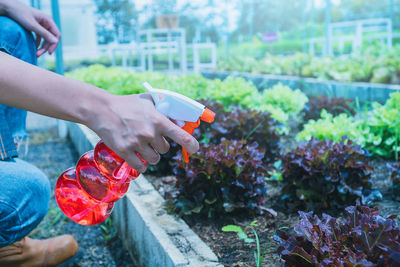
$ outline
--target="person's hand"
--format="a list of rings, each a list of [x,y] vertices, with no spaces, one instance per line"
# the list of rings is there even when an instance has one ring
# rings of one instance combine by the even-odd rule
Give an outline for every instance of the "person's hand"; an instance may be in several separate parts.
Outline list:
[[[98,113],[85,124],[97,133],[104,142],[108,146],[121,157],[133,168],[141,173],[145,171],[146,167],[137,155],[138,152],[144,160],[151,164],[156,164],[160,159],[160,154],[166,153],[169,149],[169,145],[164,136],[171,138],[172,140],[186,148],[190,154],[197,152],[199,145],[196,139],[182,129],[156,110],[150,94],[137,94],[139,95],[117,96],[110,96],[108,104],[107,111],[102,113],[103,108],[99,107]]]
[[[61,37],[60,32],[56,25],[50,16],[36,9],[19,2],[20,1],[7,1],[6,13],[5,14],[20,24],[26,29],[35,33],[36,35],[37,57],[39,57],[48,51],[51,55],[55,50]]]

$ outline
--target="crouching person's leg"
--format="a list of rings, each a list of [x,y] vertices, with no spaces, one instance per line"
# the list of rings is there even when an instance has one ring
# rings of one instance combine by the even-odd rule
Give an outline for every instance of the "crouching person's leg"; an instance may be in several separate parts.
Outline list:
[[[66,235],[44,240],[37,240],[26,237],[41,221],[47,212],[50,195],[50,184],[46,176],[38,169],[34,166],[22,160],[16,159],[11,159],[4,161],[0,161],[0,179],[1,183],[0,200],[0,266],[55,266],[65,261],[75,255],[78,250],[78,245],[72,236]]]

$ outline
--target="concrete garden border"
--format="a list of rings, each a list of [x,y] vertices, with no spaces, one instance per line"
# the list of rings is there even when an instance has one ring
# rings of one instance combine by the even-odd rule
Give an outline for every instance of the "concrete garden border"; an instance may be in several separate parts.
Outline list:
[[[367,103],[375,101],[383,103],[389,98],[390,93],[395,92],[400,92],[400,85],[367,83],[365,82],[341,82],[325,80],[320,80],[313,78],[306,78],[294,76],[272,75],[258,74],[231,72],[202,72],[203,76],[210,79],[224,79],[229,76],[242,77],[247,80],[251,80],[258,89],[262,90],[265,88],[269,88],[278,83],[281,83],[294,89],[298,88],[306,94],[309,95],[324,95],[354,99],[354,100],[358,98],[359,103]]]
[[[208,267],[222,267],[223,265],[218,263],[218,258],[213,252],[189,227],[183,220],[175,218],[167,213],[164,208],[165,201],[162,197],[146,179],[142,174],[139,178],[132,182],[129,190],[125,197],[116,203],[112,215],[113,221],[118,230],[121,240],[128,250],[136,266],[167,267],[201,266]],[[82,154],[89,150],[93,149],[99,139],[95,133],[83,125],[67,122],[68,133],[78,152]]]

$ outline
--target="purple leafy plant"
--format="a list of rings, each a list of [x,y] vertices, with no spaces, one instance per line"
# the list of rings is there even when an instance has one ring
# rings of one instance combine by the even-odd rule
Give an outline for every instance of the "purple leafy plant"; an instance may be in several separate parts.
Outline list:
[[[197,154],[191,155],[189,164],[184,163],[180,154],[175,158],[178,164],[174,171],[177,178],[176,186],[179,192],[171,200],[175,211],[181,215],[201,214],[209,217],[222,215],[237,210],[252,210],[261,213],[267,188],[265,177],[269,176],[265,166],[262,161],[265,151],[259,148],[256,142],[249,144],[245,141],[227,140],[222,140],[220,144],[209,143],[209,144],[202,143]]]
[[[282,157],[282,171],[283,187],[282,189],[283,199],[287,199],[300,208],[304,208],[316,211],[332,208],[338,208],[353,204],[358,199],[365,203],[369,203],[373,200],[381,198],[381,194],[377,190],[373,188],[370,178],[373,168],[367,162],[369,156],[366,151],[359,146],[353,144],[351,140],[345,139],[340,142],[336,143],[330,140],[325,140],[321,141],[313,139],[307,142],[300,142],[297,148]]]
[[[388,166],[392,172],[391,176],[392,186],[393,198],[397,200],[400,200],[400,163],[396,162],[398,163],[388,164]]]
[[[224,111],[224,107],[220,104],[212,101],[204,101],[202,102],[216,112],[216,120],[211,124],[201,124],[200,129],[197,133],[196,137],[207,141],[216,144],[220,143],[222,139],[237,140],[246,140],[248,144],[255,142],[257,142],[260,148],[264,149],[266,152],[262,161],[268,164],[274,162],[279,155],[280,147],[280,136],[277,129],[282,126],[275,120],[271,116],[270,112],[261,112],[253,110],[240,108],[240,106],[230,106],[228,111]]]
[[[275,234],[273,238],[281,244],[277,251],[285,262],[285,266],[293,267],[306,266],[376,266],[380,267],[389,266],[400,266],[400,231],[396,221],[397,215],[392,215],[386,218],[380,216],[378,208],[371,208],[363,206],[351,206],[346,208],[347,218],[343,221],[325,214],[322,215],[322,219],[310,212],[307,213],[299,211],[300,219],[298,224],[294,228],[294,234],[290,235],[286,230],[278,230]]]
[[[353,100],[340,97],[339,98],[335,97],[319,96],[314,96],[309,98],[309,102],[306,104],[305,111],[304,122],[312,119],[315,120],[319,119],[322,109],[325,109],[326,111],[334,116],[336,116],[342,113],[346,113],[350,115],[355,115],[354,104]]]

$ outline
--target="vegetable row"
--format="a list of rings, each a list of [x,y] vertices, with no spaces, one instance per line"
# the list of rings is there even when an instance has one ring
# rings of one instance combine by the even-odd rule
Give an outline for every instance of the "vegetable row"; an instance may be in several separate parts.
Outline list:
[[[218,70],[223,71],[245,72],[278,75],[285,75],[316,78],[323,80],[332,80],[348,82],[364,82],[394,84],[400,84],[400,58],[397,56],[400,52],[400,45],[388,50],[383,49],[379,52],[368,50],[362,54],[355,54],[337,57],[317,57],[307,54],[302,53],[286,56],[276,56],[268,54],[263,58],[258,60],[252,57],[232,56],[228,58],[220,60],[218,64]]]
[[[217,116],[213,124],[202,123],[195,136],[200,142],[200,150],[190,158],[189,164],[184,163],[178,146],[172,143],[170,151],[153,170],[156,174],[165,175],[173,173],[176,177],[176,192],[168,197],[170,209],[182,216],[217,217],[240,212],[263,214],[267,209],[265,204],[270,180],[281,183],[280,200],[288,209],[312,210],[316,212],[339,209],[358,203],[369,205],[383,197],[370,179],[374,169],[370,164],[372,156],[384,157],[390,160],[397,159],[400,148],[400,93],[393,93],[385,104],[374,103],[360,108],[351,100],[313,96],[309,98],[301,92],[279,84],[260,93],[253,84],[240,78],[229,77],[224,80],[209,80],[197,75],[174,76],[155,73],[138,73],[117,68],[106,68],[102,66],[93,66],[88,68],[75,71],[68,75],[107,90],[114,94],[143,93],[142,82],[147,81],[155,87],[172,90],[201,101],[215,111]],[[400,264],[400,233],[394,216],[386,218],[380,217],[377,210],[359,206],[353,206],[346,209],[348,216],[347,221],[339,222],[334,218],[324,214],[321,219],[312,213],[300,212],[300,221],[293,236],[286,231],[278,231],[274,237],[280,244],[279,253],[289,266],[306,266],[310,264],[334,265],[387,266],[391,264]],[[289,127],[299,127],[296,147],[289,152],[281,153],[283,135],[288,133]],[[391,171],[394,200],[400,195],[400,164],[388,164]],[[293,126],[289,122],[300,121],[303,116],[307,123]]]

